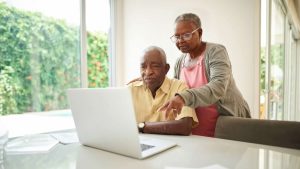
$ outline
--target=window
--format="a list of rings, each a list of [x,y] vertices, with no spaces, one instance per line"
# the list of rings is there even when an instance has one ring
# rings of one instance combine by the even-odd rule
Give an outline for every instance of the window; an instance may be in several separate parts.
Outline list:
[[[88,68],[88,87],[109,87],[109,73],[108,40],[108,36],[110,28],[110,19],[109,0],[86,0],[86,19],[87,41],[87,46]]]
[[[271,30],[271,42],[269,60],[270,67],[269,68],[270,77],[269,82],[269,105],[268,119],[274,119],[283,120],[283,107],[284,105],[283,100],[284,94],[283,96],[284,84],[284,68],[285,50],[284,46],[285,42],[285,17],[280,5],[278,4],[276,0],[273,0],[271,4]]]
[[[297,102],[300,96],[296,94],[298,89],[296,87],[300,85],[298,80],[295,79],[299,73],[297,67],[297,46],[298,42],[294,33],[300,30],[292,29],[294,23],[291,13],[296,11],[290,11],[294,8],[290,8],[284,1],[278,0],[261,0],[261,48],[260,71],[260,118],[263,118],[277,120],[299,120],[296,114],[300,112],[297,112]]]
[[[296,88],[298,80],[296,78],[300,76],[299,75],[297,76],[297,57],[296,53],[297,50],[296,45],[296,41],[293,35],[290,25],[287,25],[287,30],[286,41],[289,43],[286,43],[286,49],[285,70],[286,74],[285,79],[286,84],[284,89],[286,94],[284,96],[284,102],[289,104],[291,106],[285,106],[284,108],[284,112],[286,112],[284,115],[283,119],[286,120],[296,120],[297,118],[296,114],[297,110],[296,111],[297,101],[297,88]]]
[[[0,110],[1,114],[12,114],[16,113],[45,111],[63,109],[67,108],[66,96],[65,90],[70,87],[80,87],[80,67],[79,24],[80,12],[79,3],[70,3],[73,1],[39,1],[31,2],[31,0],[24,1],[12,0],[8,0],[1,4],[1,20],[0,52],[1,86],[1,94],[0,96],[2,101]],[[60,4],[58,8],[57,4]]]
[[[261,34],[260,61],[260,107],[259,118],[264,119],[266,118],[267,107],[266,105],[268,98],[268,93],[267,89],[268,83],[268,73],[265,73],[268,71],[267,66],[268,68],[267,54],[268,56],[267,45],[269,40],[267,37],[267,30],[268,32],[267,26],[269,26],[269,24],[267,24],[268,19],[267,8],[266,9],[267,4],[267,0],[262,0],[261,3]]]
[[[67,109],[66,89],[82,86],[81,76],[88,77],[88,87],[105,87],[109,86],[109,72],[108,41],[108,35],[110,23],[109,8],[109,0],[81,0],[86,3],[84,16],[86,25],[84,35],[86,34],[87,58],[87,63],[82,62],[81,55],[82,51],[81,44],[81,24],[80,26],[81,10],[80,1],[76,0],[26,0],[22,1],[16,0],[5,0],[0,3],[0,115],[24,113],[25,112],[40,112]],[[82,65],[87,67],[87,75],[81,69]]]

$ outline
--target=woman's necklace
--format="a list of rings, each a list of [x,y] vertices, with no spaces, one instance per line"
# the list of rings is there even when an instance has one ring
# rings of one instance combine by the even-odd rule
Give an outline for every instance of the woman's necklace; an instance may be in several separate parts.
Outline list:
[[[203,56],[203,52],[204,52],[206,47],[206,43],[205,42],[201,42],[201,45],[199,50],[202,52],[197,56],[193,58],[192,59],[190,55],[188,52],[185,56],[183,60],[183,62],[182,66],[185,67],[189,68],[193,67],[198,64],[199,58]]]

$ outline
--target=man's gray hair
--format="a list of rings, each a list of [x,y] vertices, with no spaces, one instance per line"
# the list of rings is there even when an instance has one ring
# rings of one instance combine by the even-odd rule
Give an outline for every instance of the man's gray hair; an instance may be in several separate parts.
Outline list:
[[[191,13],[185,13],[180,15],[175,19],[175,23],[177,23],[181,21],[187,21],[192,22],[196,25],[197,29],[199,26],[201,29],[201,21],[199,17],[200,16],[195,15],[197,14]]]
[[[166,55],[163,49],[157,46],[150,46],[145,49],[143,51],[144,54],[151,51],[155,51],[159,52],[162,58],[164,63],[167,63]]]

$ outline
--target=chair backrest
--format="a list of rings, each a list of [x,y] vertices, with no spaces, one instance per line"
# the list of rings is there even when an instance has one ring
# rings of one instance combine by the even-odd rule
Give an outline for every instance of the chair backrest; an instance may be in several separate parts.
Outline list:
[[[219,116],[217,121],[215,133],[215,137],[218,138],[234,140],[255,143],[276,146],[291,148],[300,149],[300,122],[290,121],[269,120],[255,119],[243,118],[228,116]]]

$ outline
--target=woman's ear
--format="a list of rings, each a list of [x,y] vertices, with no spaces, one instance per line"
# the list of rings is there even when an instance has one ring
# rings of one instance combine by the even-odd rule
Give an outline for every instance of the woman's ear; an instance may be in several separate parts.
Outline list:
[[[199,38],[203,37],[202,36],[202,31],[203,31],[201,27],[199,30],[198,28]]]

